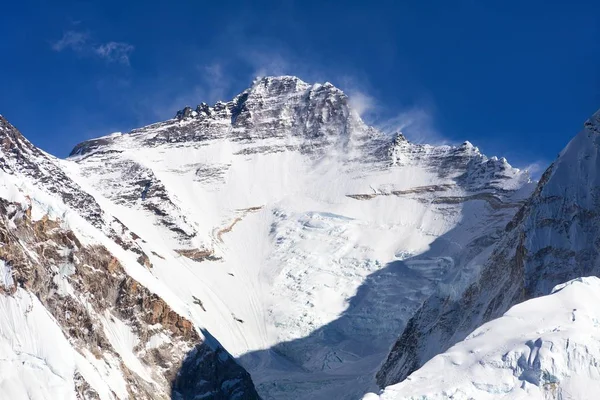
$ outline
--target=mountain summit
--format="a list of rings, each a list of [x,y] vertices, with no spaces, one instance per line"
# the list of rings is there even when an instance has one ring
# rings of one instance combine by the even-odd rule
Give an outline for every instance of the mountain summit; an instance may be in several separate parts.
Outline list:
[[[150,146],[166,143],[183,142],[199,142],[223,138],[233,141],[251,144],[259,144],[257,151],[273,151],[286,147],[297,147],[309,152],[333,143],[338,143],[343,146],[351,146],[353,141],[370,134],[374,135],[376,131],[366,126],[354,111],[350,109],[347,96],[330,83],[310,85],[295,77],[284,76],[260,78],[254,81],[251,87],[245,90],[228,102],[218,102],[212,106],[203,103],[194,108],[186,107],[179,111],[173,119],[134,130],[127,135],[127,140],[120,135],[113,135],[84,142],[76,146],[70,156],[82,155],[111,144],[126,141],[136,136],[138,142]]]

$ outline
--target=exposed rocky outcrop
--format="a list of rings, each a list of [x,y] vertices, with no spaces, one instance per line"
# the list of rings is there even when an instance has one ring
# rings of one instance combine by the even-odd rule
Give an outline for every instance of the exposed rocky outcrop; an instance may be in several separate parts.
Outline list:
[[[214,261],[220,258],[215,256],[213,250],[203,249],[176,249],[175,251],[179,254],[190,259],[194,261],[201,262],[206,260],[210,260]]]

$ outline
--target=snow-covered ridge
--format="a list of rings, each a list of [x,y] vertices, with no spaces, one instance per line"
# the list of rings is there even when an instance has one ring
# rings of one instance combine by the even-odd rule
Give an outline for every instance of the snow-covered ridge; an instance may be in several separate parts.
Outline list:
[[[461,341],[443,353],[435,357],[401,383],[387,387],[379,397],[373,394],[365,396],[365,400],[440,400],[447,399],[466,400],[521,399],[540,400],[595,399],[600,397],[600,309],[596,306],[600,300],[600,280],[596,277],[586,277],[573,280],[556,287],[550,295],[539,297],[514,306],[501,317],[482,325]]]

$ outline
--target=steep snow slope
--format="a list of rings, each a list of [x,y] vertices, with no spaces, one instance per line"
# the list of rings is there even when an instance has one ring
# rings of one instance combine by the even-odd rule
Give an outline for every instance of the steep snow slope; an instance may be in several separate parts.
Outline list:
[[[460,146],[435,146],[411,144],[400,134],[392,139],[365,125],[348,105],[348,98],[330,83],[309,85],[294,77],[270,77],[260,79],[230,102],[183,109],[176,118],[123,134],[115,134],[79,144],[61,165],[66,174],[94,198],[106,213],[114,216],[136,236],[147,272],[176,297],[171,301],[184,307],[193,323],[210,331],[248,369],[263,398],[356,398],[375,387],[373,376],[398,334],[421,303],[442,283],[466,284],[477,275],[504,227],[533,189],[526,173],[511,167],[504,159],[487,158],[468,142]]]
[[[373,394],[365,396],[365,400],[424,400],[447,399],[466,400],[471,399],[486,400],[499,399],[559,400],[600,399],[600,309],[596,306],[600,300],[600,280],[596,277],[576,279],[556,287],[550,295],[539,297],[514,306],[501,317],[485,324],[445,352],[435,357],[401,383],[387,387],[379,397]]]
[[[67,399],[75,399],[75,354],[59,327],[36,298],[20,288],[13,296],[0,296],[0,399],[44,399],[48,398]]]
[[[495,249],[477,277],[462,290],[440,291],[428,299],[409,322],[378,374],[379,386],[387,386],[401,381],[431,358],[463,339],[478,326],[501,315],[513,305],[531,297],[548,294],[554,285],[582,276],[600,275],[600,216],[597,212],[600,208],[600,184],[598,180],[600,137],[600,112],[596,112],[585,124],[584,128],[568,145],[544,174],[531,198],[506,227],[502,240]]]
[[[48,399],[67,398],[90,399],[153,399],[188,398],[205,395],[215,398],[258,398],[248,374],[204,331],[189,321],[185,304],[178,303],[176,295],[149,273],[143,264],[144,256],[131,232],[120,222],[100,208],[92,196],[85,192],[62,172],[56,160],[37,149],[4,119],[0,117],[0,317],[0,345],[1,361],[0,397],[14,399]]]

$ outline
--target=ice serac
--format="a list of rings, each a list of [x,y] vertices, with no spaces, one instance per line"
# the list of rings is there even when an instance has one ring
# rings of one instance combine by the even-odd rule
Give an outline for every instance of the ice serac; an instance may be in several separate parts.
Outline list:
[[[214,398],[258,398],[250,377],[222,347],[208,339],[204,331],[191,321],[184,308],[170,297],[168,292],[152,279],[140,259],[140,249],[130,231],[65,174],[59,161],[37,149],[4,119],[0,117],[0,298],[0,389],[0,398],[13,399],[47,398],[74,399],[188,399],[203,395]],[[198,381],[191,385],[183,378],[194,376]],[[194,387],[194,395],[189,395],[188,387]]]
[[[596,112],[585,124],[584,128],[567,146],[552,165],[545,172],[532,196],[506,227],[498,244],[477,275],[467,285],[450,283],[448,287],[427,299],[411,319],[377,375],[379,386],[384,387],[402,381],[431,358],[463,339],[481,324],[500,316],[516,303],[549,293],[555,285],[581,276],[600,276],[600,213],[600,178],[597,172],[600,167],[600,112]]]
[[[377,387],[374,376],[410,317],[429,296],[450,282],[471,283],[504,233],[504,228],[534,189],[526,172],[512,167],[505,159],[488,158],[469,142],[454,147],[410,143],[401,133],[390,137],[365,124],[351,107],[347,95],[330,83],[308,84],[293,76],[259,78],[232,100],[183,108],[174,118],[131,131],[88,141],[76,146],[68,159],[59,162],[64,172],[95,199],[105,213],[114,217],[130,232],[117,237],[135,236],[135,244],[145,256],[131,267],[166,293],[170,304],[178,305],[192,323],[210,332],[251,375],[261,397],[268,399],[354,399]],[[141,257],[126,249],[134,261]]]
[[[387,387],[380,396],[370,395],[364,399],[399,400],[442,400],[446,399],[465,400],[525,399],[533,400],[588,399],[600,398],[600,324],[600,311],[597,305],[600,300],[600,280],[596,277],[583,277],[559,285],[548,295],[526,301],[511,308],[502,316],[479,327],[464,339],[443,353],[436,356],[401,383]]]

